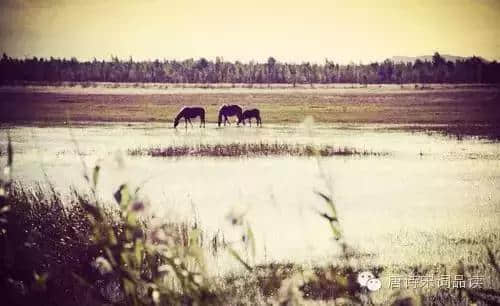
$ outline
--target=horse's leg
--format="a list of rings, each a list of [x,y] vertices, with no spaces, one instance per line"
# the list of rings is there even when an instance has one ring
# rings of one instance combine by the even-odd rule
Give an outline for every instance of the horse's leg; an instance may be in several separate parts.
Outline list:
[[[184,117],[185,123],[185,127],[187,130],[187,119],[188,118]]]
[[[252,118],[251,117],[247,119],[249,119],[249,126],[251,127]]]

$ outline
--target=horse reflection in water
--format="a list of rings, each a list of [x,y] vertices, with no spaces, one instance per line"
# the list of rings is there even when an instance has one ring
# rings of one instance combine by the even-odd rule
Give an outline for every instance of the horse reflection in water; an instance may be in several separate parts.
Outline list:
[[[184,107],[178,114],[175,119],[174,122],[174,128],[178,127],[179,122],[183,117],[185,122],[185,126],[187,129],[187,122],[189,122],[193,127],[191,120],[193,118],[200,117],[200,128],[205,126],[205,112],[204,108],[200,107]]]
[[[262,122],[259,109],[248,109],[250,110],[245,110],[242,114],[242,119],[243,125],[245,125],[247,118],[249,121],[249,123],[251,127],[252,118],[255,118],[256,120],[257,126],[262,126]]]
[[[238,118],[237,124],[239,125],[241,123],[242,119],[242,108],[238,105],[224,105],[220,108],[219,112],[218,121],[218,126],[220,127],[223,120],[225,127],[226,123],[230,123],[228,117],[235,116]]]

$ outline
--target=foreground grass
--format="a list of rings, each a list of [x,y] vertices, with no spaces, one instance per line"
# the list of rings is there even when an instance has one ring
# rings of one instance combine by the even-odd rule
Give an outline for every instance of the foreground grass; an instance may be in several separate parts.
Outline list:
[[[126,215],[115,205],[107,209],[99,209],[101,215],[99,224],[93,222],[97,207],[91,196],[83,196],[74,191],[72,197],[64,202],[59,194],[52,190],[39,187],[28,188],[15,183],[7,197],[2,197],[2,234],[0,238],[0,268],[2,299],[8,305],[106,305],[159,305],[318,305],[330,304],[351,305],[463,305],[474,302],[480,305],[491,305],[500,301],[500,288],[495,288],[500,282],[500,273],[495,251],[489,250],[482,266],[458,264],[458,268],[447,268],[439,265],[424,267],[369,267],[356,265],[356,252],[348,251],[334,263],[324,266],[308,267],[292,263],[250,266],[248,271],[233,272],[223,276],[209,276],[187,264],[193,251],[207,248],[200,239],[195,238],[196,226],[185,224],[164,224],[159,228],[135,218],[134,210],[140,213],[142,209],[138,202],[132,202]],[[410,290],[405,292],[396,290],[377,296],[360,287],[356,280],[358,272],[369,270],[381,278],[398,270],[410,275],[427,275],[435,273],[477,275],[478,271],[491,276],[493,287],[473,289],[438,289],[431,291]],[[134,261],[114,263],[109,262],[119,254],[125,258],[139,260],[140,264],[135,266]],[[185,275],[182,281],[172,288],[172,283]],[[134,280],[135,290],[128,288],[130,280]],[[120,194],[125,195],[124,189],[120,188]],[[219,251],[226,251],[223,245]],[[109,241],[108,235],[115,237]],[[139,248],[143,243],[146,248]]]
[[[280,143],[262,143],[245,143],[213,144],[202,144],[194,146],[185,145],[180,146],[157,147],[132,149],[127,152],[131,155],[136,156],[146,155],[154,157],[180,157],[185,156],[208,157],[248,157],[271,156],[298,156],[313,157],[318,155],[323,157],[332,156],[378,156],[387,155],[388,153],[375,152],[364,150],[360,151],[354,148],[326,146],[317,147],[312,145],[304,145]]]

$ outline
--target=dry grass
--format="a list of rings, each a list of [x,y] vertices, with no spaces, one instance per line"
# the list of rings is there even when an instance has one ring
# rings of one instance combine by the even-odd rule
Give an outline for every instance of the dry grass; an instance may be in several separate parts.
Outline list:
[[[100,289],[99,284],[106,284],[113,281],[102,276],[90,265],[94,258],[102,255],[102,249],[92,238],[88,212],[81,205],[88,205],[91,199],[74,192],[70,205],[65,206],[60,196],[55,192],[39,188],[29,189],[15,184],[8,198],[11,209],[6,217],[6,235],[0,237],[0,244],[5,251],[0,258],[2,280],[0,287],[7,294],[3,297],[7,304],[24,305],[66,305],[71,304],[100,305],[109,304],[109,299]],[[356,252],[348,262],[340,260],[328,265],[309,267],[293,263],[272,263],[255,266],[252,271],[234,273],[217,278],[209,278],[210,286],[198,297],[201,304],[208,305],[265,305],[282,303],[292,305],[296,298],[303,305],[348,302],[348,305],[373,305],[372,298],[377,298],[361,288],[356,280],[359,271],[371,270],[378,278],[390,275],[443,275],[447,274],[482,275],[487,276],[484,288],[472,289],[440,289],[436,291],[418,291],[400,292],[396,290],[386,290],[375,304],[390,305],[467,305],[474,302],[480,305],[496,305],[499,301],[498,280],[498,236],[494,235],[486,241],[463,241],[468,244],[486,243],[493,244],[494,248],[488,248],[481,265],[467,263],[458,269],[437,264],[433,266],[395,267],[359,266],[348,264],[356,261]],[[185,244],[189,234],[185,225],[179,227],[172,225],[167,232],[178,238],[176,244]],[[121,246],[125,227],[121,221],[111,224],[119,239],[116,247]],[[194,305],[192,298],[188,293],[182,296],[179,305]],[[148,271],[158,263],[146,261],[142,271]],[[114,222],[116,214],[109,210],[105,222]],[[89,284],[82,284],[76,276],[95,281]],[[39,282],[33,274],[47,277],[46,281]],[[150,306],[154,303],[143,303]],[[123,301],[117,304],[127,304]]]
[[[218,144],[202,144],[195,146],[187,146],[189,145],[177,146],[140,148],[129,150],[129,154],[135,156],[146,155],[154,157],[181,157],[185,156],[208,157],[246,157],[289,156],[298,156],[311,157],[319,155],[324,157],[331,156],[378,156],[387,155],[388,153],[375,152],[364,150],[358,150],[354,148],[344,147],[322,146],[317,148],[311,145],[303,145],[280,143],[240,143]]]

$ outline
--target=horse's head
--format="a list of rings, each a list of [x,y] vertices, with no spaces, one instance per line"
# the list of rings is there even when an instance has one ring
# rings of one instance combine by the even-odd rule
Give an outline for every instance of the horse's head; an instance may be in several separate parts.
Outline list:
[[[174,120],[174,128],[176,128],[177,127],[179,123],[181,118],[183,117],[183,111],[181,111],[176,117]]]
[[[175,129],[178,125],[180,121],[180,119],[184,117],[187,110],[187,107],[183,107],[180,112],[179,112],[174,120],[174,127]]]
[[[222,122],[222,118],[225,112],[226,106],[227,105],[223,105],[220,109],[219,111],[218,120],[218,126],[220,127]]]

